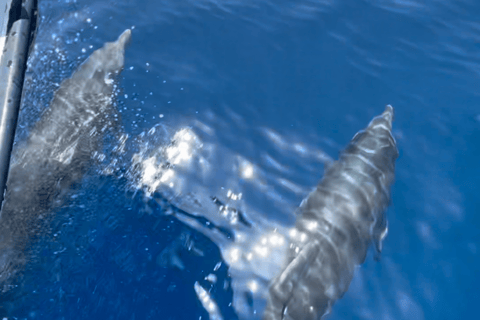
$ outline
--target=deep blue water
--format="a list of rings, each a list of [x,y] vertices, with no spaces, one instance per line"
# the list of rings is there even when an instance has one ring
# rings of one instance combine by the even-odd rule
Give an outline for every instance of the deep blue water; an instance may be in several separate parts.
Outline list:
[[[270,221],[291,224],[291,213],[322,177],[324,157],[336,158],[343,146],[389,103],[395,107],[394,133],[400,152],[392,194],[392,204],[388,211],[389,231],[379,263],[370,258],[359,268],[347,294],[335,304],[328,319],[448,319],[476,318],[480,229],[479,209],[480,117],[480,4],[473,1],[311,1],[192,0],[84,1],[40,1],[40,21],[36,47],[30,58],[18,139],[22,139],[48,104],[56,88],[93,50],[114,39],[125,29],[133,27],[133,40],[126,54],[126,65],[120,84],[122,91],[118,98],[125,132],[134,138],[156,126],[164,126],[168,136],[183,127],[192,127],[205,144],[216,146],[215,156],[208,160],[220,169],[212,171],[206,190],[219,193],[222,187],[243,191],[246,208],[251,208]],[[225,262],[216,271],[216,285],[204,280],[222,259],[218,246],[202,234],[164,213],[169,211],[133,188],[127,178],[98,173],[107,165],[99,163],[71,193],[71,198],[60,208],[55,208],[56,217],[32,246],[32,258],[17,290],[2,303],[9,316],[21,319],[209,319],[195,293],[194,282],[210,290],[225,319],[236,319],[232,303],[231,278]],[[246,184],[237,177],[224,175],[237,156],[258,167],[260,180]],[[126,156],[117,159],[116,169],[128,168],[139,143],[131,142]],[[179,256],[183,267],[165,262],[172,252]],[[105,146],[108,161],[115,157],[107,153],[116,142]],[[187,179],[187,184],[201,185]]]

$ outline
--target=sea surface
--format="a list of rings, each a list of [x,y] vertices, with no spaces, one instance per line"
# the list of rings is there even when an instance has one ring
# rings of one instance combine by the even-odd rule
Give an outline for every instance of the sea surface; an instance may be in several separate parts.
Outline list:
[[[255,306],[255,291],[264,292],[266,283],[242,288],[240,284],[271,276],[280,263],[267,259],[245,269],[233,267],[232,245],[254,246],[254,237],[293,225],[296,208],[322,177],[324,166],[336,158],[348,141],[388,104],[395,106],[394,134],[399,150],[391,204],[387,213],[389,230],[379,262],[374,260],[372,251],[357,271],[348,291],[325,319],[475,319],[478,315],[480,214],[480,1],[318,0],[274,1],[264,0],[89,0],[63,1],[39,0],[39,33],[29,60],[17,138],[21,142],[49,104],[55,90],[89,54],[130,27],[133,39],[126,53],[126,65],[120,79],[116,105],[122,120],[121,135],[106,137],[104,148],[94,155],[96,161],[82,182],[71,190],[62,205],[51,209],[55,214],[29,248],[30,260],[17,288],[0,303],[11,319],[212,319],[240,319],[235,290],[251,290]],[[249,237],[242,241],[239,230],[247,227]],[[211,224],[230,228],[212,230]]]

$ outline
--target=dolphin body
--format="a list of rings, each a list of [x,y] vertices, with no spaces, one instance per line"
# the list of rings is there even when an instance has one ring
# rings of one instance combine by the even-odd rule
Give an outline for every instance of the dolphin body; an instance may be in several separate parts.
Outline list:
[[[50,106],[35,125],[24,145],[16,150],[10,167],[5,200],[0,216],[0,293],[8,290],[26,262],[25,248],[31,239],[39,230],[41,220],[45,218],[60,195],[74,183],[80,181],[91,163],[92,153],[101,146],[103,132],[115,124],[113,103],[116,79],[124,66],[124,51],[131,38],[131,30],[126,29],[116,41],[107,43],[101,48],[93,52],[90,56],[74,73],[70,78],[63,81],[55,94]]]
[[[275,234],[288,240],[288,244],[266,247],[265,254],[251,260],[258,244],[271,235],[269,227],[254,228],[258,221],[250,223],[251,217],[244,217],[233,207],[234,212],[248,224],[234,222],[226,217],[222,202],[218,207],[216,197],[210,198],[214,201],[203,201],[209,197],[194,196],[174,203],[178,210],[164,209],[182,222],[207,236],[219,246],[224,260],[228,265],[233,293],[233,304],[239,319],[288,320],[317,320],[329,312],[332,305],[347,291],[354,274],[354,268],[365,261],[368,248],[372,242],[380,255],[382,242],[387,233],[386,209],[390,202],[390,189],[394,180],[395,162],[398,156],[396,142],[392,135],[393,107],[387,105],[383,113],[372,120],[365,129],[357,133],[341,154],[339,160],[327,166],[322,180],[300,205],[294,228],[287,230],[275,228]],[[217,306],[202,287],[195,284],[197,295],[212,319],[223,319]],[[268,281],[268,291],[252,289],[251,283],[263,286]],[[162,207],[164,202],[160,195],[156,200]],[[172,259],[173,266],[179,263]],[[276,267],[277,261],[280,265],[277,272]],[[263,308],[263,314],[256,313]],[[235,238],[231,234],[240,236]]]
[[[284,269],[271,283],[264,313],[263,320],[316,320],[328,313],[333,303],[346,292],[353,277],[355,267],[364,262],[370,243],[374,242],[378,254],[381,250],[381,244],[387,232],[385,210],[390,201],[390,187],[393,183],[395,163],[398,153],[395,140],[391,134],[394,109],[388,104],[383,113],[373,119],[365,130],[357,133],[336,162],[329,167],[317,187],[301,204],[293,235],[294,240],[291,244],[288,262]]]

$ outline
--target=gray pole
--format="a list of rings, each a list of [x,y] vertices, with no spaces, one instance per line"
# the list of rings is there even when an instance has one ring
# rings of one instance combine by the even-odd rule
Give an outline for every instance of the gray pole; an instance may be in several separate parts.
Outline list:
[[[32,26],[34,26],[36,21],[35,8],[36,0],[0,0],[0,48],[1,52],[0,69],[0,209],[3,202],[8,174],[11,153],[15,134],[21,98],[24,76],[28,54]]]

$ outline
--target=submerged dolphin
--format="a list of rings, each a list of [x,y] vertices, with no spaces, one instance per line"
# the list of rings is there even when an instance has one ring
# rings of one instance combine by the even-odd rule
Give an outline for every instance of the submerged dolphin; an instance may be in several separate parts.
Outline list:
[[[0,292],[7,291],[15,277],[25,263],[25,248],[31,239],[37,232],[42,219],[46,216],[60,193],[82,178],[91,163],[91,154],[101,146],[102,134],[108,127],[113,126],[114,118],[113,102],[115,87],[115,79],[124,67],[124,51],[131,38],[131,30],[126,29],[115,42],[110,42],[94,52],[74,73],[71,78],[63,81],[55,94],[50,106],[35,125],[24,145],[16,150],[10,167],[5,200],[0,216]]]
[[[364,262],[369,244],[374,242],[379,253],[381,249],[381,243],[387,232],[386,220],[384,212],[390,201],[390,187],[393,183],[395,163],[398,153],[395,140],[391,134],[394,109],[389,104],[381,115],[373,119],[365,130],[357,133],[341,155],[339,160],[327,169],[324,177],[315,190],[302,202],[294,231],[296,239],[290,247],[289,262],[281,273],[271,283],[263,320],[316,320],[328,313],[332,304],[346,292],[353,277],[355,267]]]

